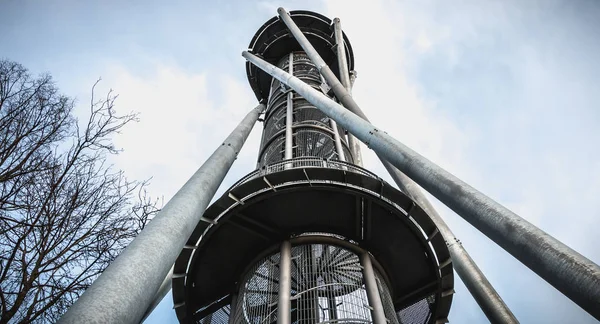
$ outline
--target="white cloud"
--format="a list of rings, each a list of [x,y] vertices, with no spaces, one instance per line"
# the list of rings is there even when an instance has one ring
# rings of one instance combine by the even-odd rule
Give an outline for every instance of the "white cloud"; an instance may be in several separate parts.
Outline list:
[[[115,140],[116,146],[123,149],[122,153],[115,158],[116,165],[125,171],[128,176],[135,179],[142,179],[153,177],[151,189],[152,194],[170,198],[218,146],[255,104],[250,92],[239,81],[227,76],[217,77],[204,74],[189,74],[178,66],[155,64],[152,70],[142,76],[122,66],[116,65],[108,67],[104,83],[109,84],[119,94],[116,109],[132,110],[140,113],[140,122],[129,125]],[[251,137],[242,151],[235,166],[236,171],[241,163],[247,167],[245,171],[240,169],[236,174],[250,171],[254,166],[250,161],[258,144],[256,127]],[[212,95],[208,89],[219,90],[220,96]]]
[[[328,1],[326,15],[341,18],[343,27],[353,45],[358,75],[354,90],[355,98],[374,124],[436,163],[505,205],[528,220],[597,262],[600,256],[594,247],[599,244],[593,229],[599,225],[597,217],[599,188],[598,181],[600,153],[584,141],[597,142],[600,119],[589,101],[594,92],[591,86],[598,78],[580,80],[586,67],[597,71],[598,64],[585,62],[576,70],[572,61],[580,62],[579,57],[565,57],[566,40],[539,35],[532,39],[530,35],[547,23],[575,34],[576,25],[555,14],[556,4],[533,3],[519,6],[511,2],[461,2],[457,3],[372,1],[368,2]],[[441,213],[508,304],[520,318],[537,321],[560,321],[576,318],[580,322],[592,322],[590,317],[448,209],[436,203]],[[486,320],[462,286],[455,297],[450,319],[463,322],[465,318]],[[373,153],[366,150],[366,166],[381,175],[386,175]],[[522,285],[532,292],[526,308],[523,303]],[[590,47],[578,50],[590,53]],[[515,275],[528,280],[514,280]],[[585,30],[577,30],[585,37]],[[563,80],[567,75],[574,80]]]
[[[590,86],[575,81],[582,75],[575,63],[567,66],[565,58],[545,49],[544,41],[534,42],[522,36],[532,12],[545,12],[501,2],[472,3],[464,2],[442,5],[438,2],[398,3],[385,0],[349,3],[341,0],[326,2],[325,16],[342,18],[342,25],[353,45],[358,73],[354,95],[373,123],[418,152],[480,189],[527,219],[596,261],[600,258],[594,247],[600,243],[593,230],[598,227],[600,168],[598,151],[589,144],[598,142],[599,117],[591,108]],[[256,102],[246,81],[227,74],[194,73],[174,63],[154,62],[144,74],[116,63],[107,68],[104,83],[120,93],[116,108],[140,111],[141,123],[127,127],[115,142],[126,151],[116,159],[117,166],[124,169],[131,178],[141,179],[154,176],[152,193],[169,198],[201,164]],[[529,322],[575,318],[580,322],[591,321],[588,316],[448,209],[436,203],[439,210],[497,289],[522,320]],[[458,284],[450,319],[459,322],[483,322],[485,318],[463,286]],[[226,180],[229,184],[254,169],[261,127],[256,127]],[[364,148],[366,167],[387,178],[386,173],[373,153]],[[484,68],[500,66],[499,70],[479,71],[474,59],[481,59],[485,52]],[[264,2],[259,6],[275,15],[278,4]],[[434,85],[431,80],[422,81],[420,73],[426,73],[425,77],[445,77]],[[501,54],[492,51],[498,43],[511,46]],[[495,100],[507,104],[502,106],[484,107]],[[512,86],[511,91],[500,93],[505,82]],[[460,81],[465,68],[474,70]],[[573,112],[560,111],[557,101]],[[422,72],[433,63],[438,70]],[[302,9],[298,6],[283,4],[289,10]],[[519,48],[519,42],[530,43],[527,48]],[[529,295],[522,294],[522,287],[527,287]],[[239,43],[239,49],[243,50],[247,43]],[[509,74],[507,82],[500,72]],[[254,27],[263,22],[252,21]],[[561,77],[570,81],[566,86]]]

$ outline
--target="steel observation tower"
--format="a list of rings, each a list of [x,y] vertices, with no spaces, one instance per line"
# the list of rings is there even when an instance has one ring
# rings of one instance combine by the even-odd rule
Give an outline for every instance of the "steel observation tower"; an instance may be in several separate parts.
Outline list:
[[[311,11],[286,11],[280,7],[277,15],[260,27],[244,53],[248,81],[260,104],[252,110],[143,231],[65,314],[59,323],[140,323],[172,287],[175,313],[181,323],[280,323],[329,323],[422,324],[447,322],[454,291],[454,270],[492,323],[519,323],[516,318],[418,187],[417,183],[596,318],[600,320],[600,267],[591,261],[372,125],[351,95],[355,75],[353,48],[342,30],[340,22]],[[238,181],[210,206],[211,200],[257,120],[264,124],[256,169]],[[359,140],[376,152],[400,191],[363,167]]]
[[[186,275],[173,279],[173,297],[179,322],[214,323],[425,323],[447,318],[452,300],[453,274],[449,252],[439,231],[428,215],[407,196],[359,165],[360,151],[345,129],[292,89],[248,62],[246,66],[248,80],[259,102],[265,105],[262,137],[256,170],[238,181],[204,213],[204,217],[215,223],[200,222],[187,243],[195,249],[184,249],[175,263],[174,271]],[[329,85],[282,20],[275,16],[259,28],[248,46],[251,52],[292,75],[331,100],[337,100]],[[353,51],[347,37],[335,29],[330,19],[310,11],[291,11],[291,18],[337,77],[350,80],[348,72],[354,69]]]

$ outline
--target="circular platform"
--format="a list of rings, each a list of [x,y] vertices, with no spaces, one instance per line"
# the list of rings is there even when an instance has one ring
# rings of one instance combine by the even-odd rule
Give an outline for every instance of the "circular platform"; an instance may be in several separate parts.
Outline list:
[[[282,21],[277,16],[272,18],[260,27],[248,46],[248,51],[275,65],[287,54],[296,51],[304,51]],[[289,12],[290,16],[334,73],[339,79],[339,70],[336,53],[334,49],[335,43],[332,20],[320,14],[309,11],[298,10]],[[246,71],[249,82],[259,102],[266,102],[268,98],[272,77],[249,62],[246,62]],[[354,70],[354,57],[351,45],[345,34],[343,35],[349,71]]]
[[[405,195],[368,171],[348,163],[305,158],[281,162],[256,171],[241,179],[207,210],[175,264],[173,279],[173,295],[176,312],[180,322],[194,322],[199,313],[228,303],[245,270],[256,258],[283,240],[308,232],[324,232],[340,235],[371,253],[388,278],[394,306],[397,311],[422,303],[431,314],[427,323],[447,318],[452,298],[453,274],[449,253],[445,243],[434,224],[421,208]]]

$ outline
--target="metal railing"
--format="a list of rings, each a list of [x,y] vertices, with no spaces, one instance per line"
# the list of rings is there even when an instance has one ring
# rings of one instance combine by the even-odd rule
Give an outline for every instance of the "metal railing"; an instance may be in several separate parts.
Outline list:
[[[381,180],[377,175],[363,168],[351,163],[337,160],[329,160],[321,158],[311,157],[299,157],[280,161],[263,167],[252,172],[243,177],[230,187],[228,191],[229,191],[238,186],[253,179],[273,173],[291,169],[302,168],[325,168],[342,170],[360,174],[376,179]]]

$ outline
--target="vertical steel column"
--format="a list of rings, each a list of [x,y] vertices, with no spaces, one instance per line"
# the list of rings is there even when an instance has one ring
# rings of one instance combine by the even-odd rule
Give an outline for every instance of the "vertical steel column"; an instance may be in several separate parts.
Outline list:
[[[340,81],[349,92],[351,88],[351,84],[348,66],[345,48],[345,44],[343,38],[343,32],[341,26],[341,22],[339,18],[334,18],[333,22],[334,26],[334,34],[336,45],[336,52],[338,60],[338,65],[340,73]]]
[[[337,304],[334,295],[329,293],[327,296],[328,321],[332,323],[336,323],[338,318],[337,309]],[[330,245],[325,245],[324,254],[324,260],[332,260],[332,254],[330,249]],[[324,284],[335,284],[335,280],[331,280],[331,278],[327,276],[324,276]],[[329,268],[325,271],[332,271]]]
[[[376,152],[450,208],[553,286],[597,319],[600,319],[600,267],[596,264],[487,196],[425,158],[365,120],[362,116],[353,113],[305,83],[250,53],[244,51],[243,56],[251,62],[275,78],[293,88],[300,95],[347,129]],[[342,99],[355,102],[346,94]]]
[[[285,159],[293,159],[293,133],[292,129],[293,119],[293,91],[290,90],[287,95],[286,120],[286,126],[285,137],[286,135],[285,144]],[[290,75],[293,75],[294,68],[293,67],[293,61],[294,55],[290,52],[289,57],[288,68]],[[289,165],[286,164],[286,168],[292,167]]]
[[[363,269],[362,269],[368,301],[372,309],[371,310],[373,321],[373,323],[378,324],[386,324],[387,322],[380,294],[376,280],[375,275],[369,253],[365,251],[360,254],[360,263]]]
[[[198,222],[205,221],[202,215],[237,156],[264,107],[261,103],[250,112],[225,140],[164,207],[149,224],[69,309],[60,319],[58,323],[139,323],[151,303],[166,276]]]
[[[343,33],[341,27],[341,23],[339,18],[335,18],[333,21],[334,27],[334,33],[336,44],[336,50],[341,82],[348,92],[351,93],[352,84],[348,69],[345,46],[343,38]],[[354,164],[361,166],[363,166],[360,144],[352,134],[348,133],[347,135],[349,148],[353,158]]]
[[[286,241],[282,242],[280,250],[280,266],[279,289],[279,296],[277,314],[277,324],[291,324],[291,244],[289,240]]]
[[[237,307],[238,297],[238,291],[235,291],[232,295],[232,297],[230,305],[230,313],[228,321],[228,324],[235,324],[236,317],[235,316],[236,311]]]
[[[292,34],[309,57],[318,70],[328,83],[331,88],[342,105],[365,120],[367,119],[345,88],[318,53],[291,18],[284,8],[278,8],[278,13],[280,18],[288,28]]]
[[[363,166],[363,161],[361,145],[359,140],[357,140],[355,136],[348,132],[348,134],[349,146],[354,149],[351,150],[358,156],[355,158],[355,164],[360,165],[358,166]],[[356,71],[351,71],[350,75],[350,79],[351,87],[349,93],[351,96],[352,94],[352,88],[353,88],[356,77]]]

